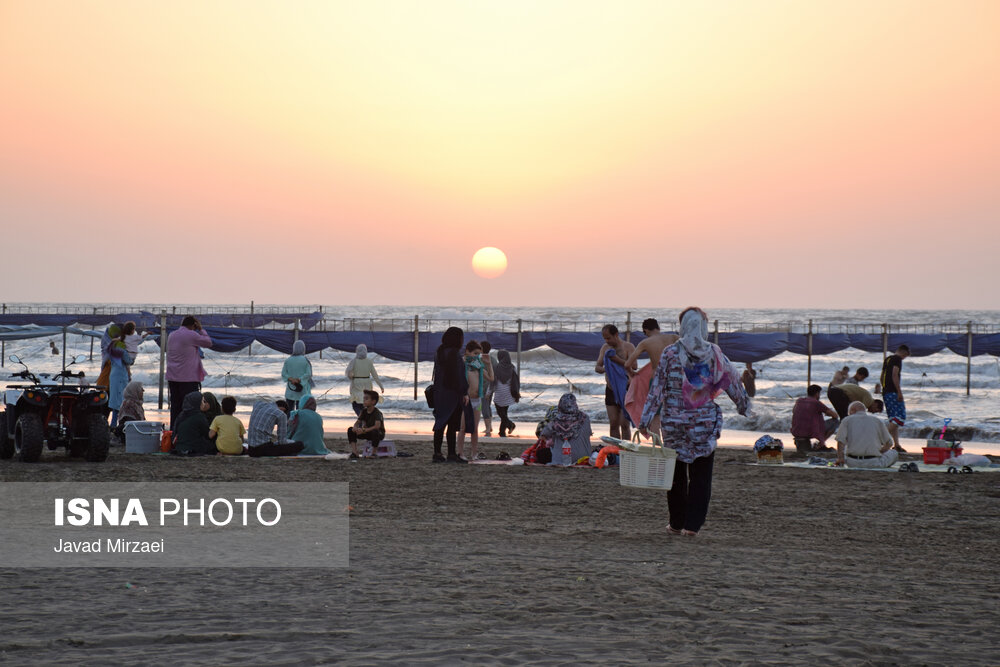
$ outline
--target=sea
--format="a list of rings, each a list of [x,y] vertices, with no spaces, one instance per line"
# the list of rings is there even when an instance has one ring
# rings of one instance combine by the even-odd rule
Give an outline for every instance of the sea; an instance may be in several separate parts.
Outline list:
[[[971,442],[1000,444],[1000,360],[991,356],[972,357],[969,395],[966,394],[967,358],[945,351],[928,356],[907,358],[903,365],[902,384],[909,414],[900,436],[919,440],[940,432],[948,418],[961,439]],[[410,330],[415,315],[419,316],[421,330],[442,330],[450,324],[477,331],[486,327],[514,332],[520,319],[524,329],[598,330],[602,324],[631,322],[635,331],[644,318],[657,317],[664,331],[670,330],[682,307],[586,308],[549,307],[323,306],[327,330],[342,329],[346,322],[358,328]],[[1000,331],[1000,311],[729,309],[707,309],[711,321],[718,320],[720,330],[767,328],[802,330],[811,319],[815,331],[837,326],[868,327],[910,325],[916,332],[945,326],[961,331],[970,322]],[[596,360],[576,360],[546,347],[521,352],[521,401],[509,410],[522,435],[533,433],[536,421],[567,391],[575,394],[582,409],[588,413],[598,435],[606,433],[608,419],[603,405],[605,381],[594,369]],[[788,439],[793,401],[806,394],[807,356],[787,352],[756,364],[757,390],[749,416],[740,416],[724,396],[719,399],[725,416],[724,429],[751,435],[767,433]],[[281,368],[286,355],[256,343],[251,348],[229,354],[205,350],[205,390],[238,398],[238,416],[247,417],[254,401],[283,397]],[[431,379],[432,363],[397,362],[369,351],[386,388],[380,405],[391,433],[429,433],[432,417],[422,394]],[[332,429],[346,428],[354,419],[345,371],[353,353],[329,349],[309,355],[313,367],[318,410]],[[861,385],[872,390],[881,369],[882,354],[850,349],[812,358],[811,381],[825,388],[837,368],[867,366],[872,376]],[[61,357],[51,353],[50,341],[62,348],[62,336],[6,342],[5,355],[17,354],[34,372],[58,371]],[[146,407],[157,408],[160,364],[158,344],[148,341],[141,346],[132,374],[146,386]],[[79,305],[80,312],[91,308],[183,312],[232,312],[239,304],[140,305],[108,303]],[[99,373],[99,344],[88,337],[69,335],[66,340],[67,356],[88,355],[80,366],[92,378]],[[55,312],[75,311],[74,304],[9,304],[9,307]],[[256,312],[271,310],[311,312],[318,306],[258,304]],[[1000,452],[997,445],[967,451]],[[5,358],[6,372],[21,368]]]

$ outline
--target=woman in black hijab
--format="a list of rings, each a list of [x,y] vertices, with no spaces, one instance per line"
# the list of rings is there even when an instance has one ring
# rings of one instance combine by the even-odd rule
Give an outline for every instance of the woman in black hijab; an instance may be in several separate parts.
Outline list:
[[[468,384],[462,352],[464,333],[462,329],[457,327],[449,327],[442,336],[442,342],[436,351],[433,374],[434,380],[434,449],[433,462],[468,462],[456,453],[457,434],[461,426],[464,405],[468,402]],[[447,427],[448,458],[441,453]]]

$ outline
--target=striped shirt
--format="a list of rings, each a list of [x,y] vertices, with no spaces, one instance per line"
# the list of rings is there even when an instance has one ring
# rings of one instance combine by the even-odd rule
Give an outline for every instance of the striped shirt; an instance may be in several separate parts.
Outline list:
[[[252,447],[272,443],[272,432],[277,425],[277,442],[284,442],[287,437],[287,415],[273,403],[261,401],[254,404],[249,423],[247,434],[247,446]]]

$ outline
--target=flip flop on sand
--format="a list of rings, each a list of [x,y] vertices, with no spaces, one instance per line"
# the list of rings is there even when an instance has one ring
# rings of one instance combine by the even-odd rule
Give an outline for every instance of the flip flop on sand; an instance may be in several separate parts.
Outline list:
[[[667,528],[667,533],[670,535],[681,535],[683,531],[675,529],[668,524],[666,530]]]
[[[697,536],[699,532],[695,531],[685,530],[687,529],[681,531],[681,535],[686,537],[693,538]]]
[[[920,471],[916,463],[911,462],[909,463],[904,463],[899,467],[898,472],[912,472],[916,473]]]

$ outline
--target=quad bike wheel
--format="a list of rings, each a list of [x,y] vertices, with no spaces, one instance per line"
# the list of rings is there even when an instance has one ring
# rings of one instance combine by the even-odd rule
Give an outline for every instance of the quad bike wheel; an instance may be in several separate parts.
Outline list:
[[[0,459],[11,459],[15,453],[13,440],[9,437],[7,421],[7,413],[0,413]]]
[[[99,414],[92,414],[87,417],[88,437],[88,443],[86,449],[82,452],[85,460],[91,462],[101,462],[105,461],[108,455],[110,443],[110,434],[108,424],[105,417]]]
[[[44,438],[42,423],[38,414],[26,413],[19,416],[15,429],[14,447],[21,461],[26,462],[35,462],[39,461],[42,451]]]

